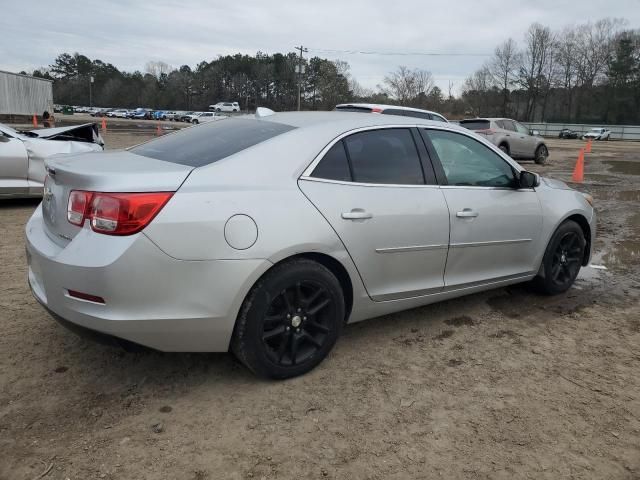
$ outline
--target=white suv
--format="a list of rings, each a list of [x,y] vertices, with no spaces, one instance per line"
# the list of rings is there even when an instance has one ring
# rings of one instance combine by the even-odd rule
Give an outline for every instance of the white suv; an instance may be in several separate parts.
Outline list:
[[[193,124],[206,123],[222,119],[223,118],[228,118],[224,115],[221,115],[216,112],[199,112],[188,116],[188,122]]]
[[[583,135],[582,139],[605,140],[610,140],[611,130],[604,128],[593,128]]]
[[[209,111],[222,112],[240,112],[240,107],[238,102],[219,102],[214,105],[209,105]]]

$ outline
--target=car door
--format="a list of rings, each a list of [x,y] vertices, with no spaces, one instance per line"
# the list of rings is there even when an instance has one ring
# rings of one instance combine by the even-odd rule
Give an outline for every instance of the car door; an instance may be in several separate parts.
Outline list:
[[[528,159],[535,158],[535,152],[537,145],[536,138],[530,135],[530,130],[521,124],[517,122],[513,121],[517,131],[517,135],[519,139],[521,151],[519,155],[523,157]]]
[[[517,157],[522,155],[523,150],[524,146],[519,134],[516,129],[515,125],[513,121],[508,119],[503,119],[495,122],[500,125],[503,131],[503,134],[509,145],[509,152],[512,157]]]
[[[381,301],[422,295],[442,290],[449,235],[449,215],[443,193],[436,183],[432,165],[421,161],[427,158],[426,150],[415,128],[383,128],[379,129],[366,129],[338,140],[321,155],[321,160],[302,176],[299,182],[301,190],[333,227],[355,263],[368,293],[373,300]]]
[[[27,177],[29,161],[26,148],[22,140],[10,134],[0,131],[0,194],[21,194],[28,193],[28,186]]]
[[[517,184],[517,171],[495,151],[477,140],[461,133],[431,129],[425,130],[421,129],[435,168],[450,212],[450,241],[444,279],[446,288],[462,288],[476,284],[525,276],[535,272],[538,267],[536,260],[541,249],[542,211],[535,189],[518,189]]]

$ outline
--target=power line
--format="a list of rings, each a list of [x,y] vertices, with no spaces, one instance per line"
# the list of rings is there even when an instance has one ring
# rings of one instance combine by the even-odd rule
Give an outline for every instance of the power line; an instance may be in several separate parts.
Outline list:
[[[467,52],[387,52],[373,51],[351,50],[323,49],[308,48],[309,51],[320,53],[337,53],[353,55],[369,55],[392,56],[475,56],[482,57],[491,56],[491,53]]]

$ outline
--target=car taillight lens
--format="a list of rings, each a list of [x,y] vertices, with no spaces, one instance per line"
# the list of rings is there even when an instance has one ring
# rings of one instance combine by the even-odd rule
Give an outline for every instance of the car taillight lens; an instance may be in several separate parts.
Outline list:
[[[67,214],[68,221],[75,225],[80,226],[84,225],[85,215],[91,201],[92,192],[80,191],[72,191],[69,196]]]
[[[70,223],[81,226],[89,219],[92,230],[98,233],[113,235],[130,235],[138,232],[145,228],[158,213],[172,196],[174,192],[132,193],[112,193],[77,191],[72,191],[69,198],[68,217]]]

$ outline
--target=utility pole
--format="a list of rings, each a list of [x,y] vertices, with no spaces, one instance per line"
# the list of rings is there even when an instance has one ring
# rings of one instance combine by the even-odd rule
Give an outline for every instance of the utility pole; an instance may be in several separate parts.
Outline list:
[[[92,105],[92,84],[94,83],[94,79],[93,75],[90,75],[89,88],[89,106],[91,109]]]
[[[299,50],[300,54],[299,53],[298,74],[298,93],[297,106],[297,110],[300,111],[301,107],[301,84],[303,69],[303,64],[302,66],[303,58],[303,53],[309,52],[307,51],[309,50],[301,45],[300,47],[295,47],[296,50]]]

